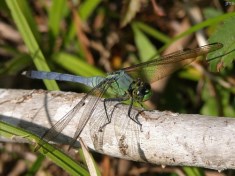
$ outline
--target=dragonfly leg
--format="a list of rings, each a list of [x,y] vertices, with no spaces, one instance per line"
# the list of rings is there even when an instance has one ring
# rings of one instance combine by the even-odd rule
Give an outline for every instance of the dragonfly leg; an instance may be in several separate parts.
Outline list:
[[[107,107],[106,103],[109,101],[117,101],[119,102],[124,101],[127,99],[122,97],[119,98],[108,98],[104,99],[103,104],[104,102],[104,108],[105,112],[108,122],[107,122],[103,125],[100,127],[99,131],[100,131],[102,132],[104,127],[107,125],[111,123],[112,115],[114,111],[117,106],[118,105],[122,103],[117,103],[114,107],[112,111],[110,117],[107,111]]]
[[[128,116],[129,118],[140,126],[140,130],[142,133],[143,129],[142,131],[142,125],[137,118],[137,116],[134,117],[136,118],[131,117],[131,112],[134,100],[135,99],[131,98],[131,102],[128,110]]]

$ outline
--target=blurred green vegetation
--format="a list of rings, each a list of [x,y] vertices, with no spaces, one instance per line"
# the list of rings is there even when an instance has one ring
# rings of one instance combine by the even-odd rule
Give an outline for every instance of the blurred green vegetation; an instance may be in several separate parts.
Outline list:
[[[162,91],[154,93],[152,100],[154,106],[161,110],[171,110],[176,112],[195,113],[217,116],[235,117],[235,88],[234,65],[235,51],[225,56],[224,54],[235,49],[235,35],[234,31],[235,19],[235,12],[227,12],[229,7],[218,8],[214,5],[199,5],[204,16],[205,20],[177,33],[174,32],[174,25],[181,25],[188,16],[179,1],[169,1],[164,10],[165,14],[161,15],[150,1],[143,2],[139,1],[116,1],[86,0],[82,1],[62,0],[40,1],[13,0],[0,1],[0,13],[1,23],[5,26],[0,44],[0,88],[43,88],[41,81],[29,80],[21,76],[22,71],[32,69],[61,72],[84,76],[105,75],[106,72],[111,72],[137,63],[144,62],[155,55],[161,55],[163,51],[185,37],[192,36],[199,30],[203,30],[210,43],[219,42],[224,45],[223,49],[212,53],[207,57],[211,59],[217,56],[223,56],[208,63],[211,71],[221,71],[217,73],[210,73],[205,66],[204,62],[199,62],[207,74],[204,74],[192,67],[183,69],[172,76]],[[60,86],[63,90],[84,91],[79,85],[67,83],[61,83],[45,80],[44,85],[49,90],[58,90]],[[198,169],[185,167],[183,171],[189,175],[204,175],[203,171]],[[196,38],[191,38],[183,47],[196,47]],[[163,7],[166,2],[159,2]]]

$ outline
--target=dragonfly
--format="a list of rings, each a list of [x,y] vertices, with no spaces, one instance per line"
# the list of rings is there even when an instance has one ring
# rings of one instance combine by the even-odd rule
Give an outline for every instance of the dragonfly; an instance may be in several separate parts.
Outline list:
[[[54,72],[34,71],[34,70],[23,72],[27,77],[35,79],[42,79],[64,81],[68,81],[82,84],[91,88],[75,106],[49,129],[44,134],[41,138],[41,143],[39,140],[39,148],[44,144],[42,141],[50,142],[60,134],[67,125],[80,111],[83,106],[85,107],[79,120],[74,136],[70,142],[70,149],[74,145],[96,108],[99,101],[107,92],[112,96],[103,99],[103,106],[105,117],[96,117],[99,118],[106,118],[107,122],[99,127],[100,131],[111,122],[112,116],[107,110],[107,106],[108,102],[116,101],[119,102],[124,102],[129,100],[129,105],[127,113],[128,117],[134,122],[140,126],[142,125],[138,120],[131,115],[133,104],[136,103],[142,106],[143,102],[147,100],[151,97],[151,86],[150,84],[167,76],[196,60],[200,56],[204,56],[211,52],[219,49],[224,46],[220,43],[213,43],[193,49],[180,50],[167,55],[157,57],[145,62],[121,69],[117,71],[108,74],[104,77],[100,76],[88,77],[79,76]],[[89,99],[89,102],[85,101]]]

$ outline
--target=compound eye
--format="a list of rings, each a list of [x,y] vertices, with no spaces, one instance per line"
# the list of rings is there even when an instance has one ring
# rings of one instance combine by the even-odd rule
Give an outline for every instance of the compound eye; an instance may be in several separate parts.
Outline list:
[[[150,85],[148,83],[144,83],[141,87],[140,90],[143,95],[149,92],[151,89]]]
[[[150,84],[146,83],[144,85],[144,89],[149,92],[151,89],[151,88]]]
[[[151,90],[151,86],[147,83],[144,83],[142,87],[141,88],[141,92],[143,99],[142,97],[142,101],[147,101],[149,98],[150,100],[150,98],[152,94]]]

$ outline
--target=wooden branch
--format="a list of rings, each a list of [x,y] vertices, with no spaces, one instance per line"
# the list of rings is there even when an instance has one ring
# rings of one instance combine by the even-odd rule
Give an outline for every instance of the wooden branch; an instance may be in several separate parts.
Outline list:
[[[235,118],[214,117],[198,115],[173,113],[168,111],[161,112],[157,111],[145,111],[138,114],[138,119],[142,125],[142,132],[140,126],[133,121],[127,116],[128,106],[112,102],[108,105],[109,113],[114,109],[111,123],[106,126],[101,132],[99,129],[107,118],[103,109],[103,101],[100,101],[89,122],[88,122],[81,135],[83,142],[91,149],[111,156],[163,165],[192,166],[196,166],[220,170],[228,169],[235,169]],[[0,120],[24,129],[41,136],[48,128],[58,120],[79,102],[83,94],[79,94],[67,92],[36,90],[20,90],[0,89]],[[77,128],[77,124],[86,104],[85,104],[81,111],[67,126],[54,142],[68,144]],[[132,117],[138,113],[136,109],[132,111]],[[77,142],[75,146],[80,145]]]

